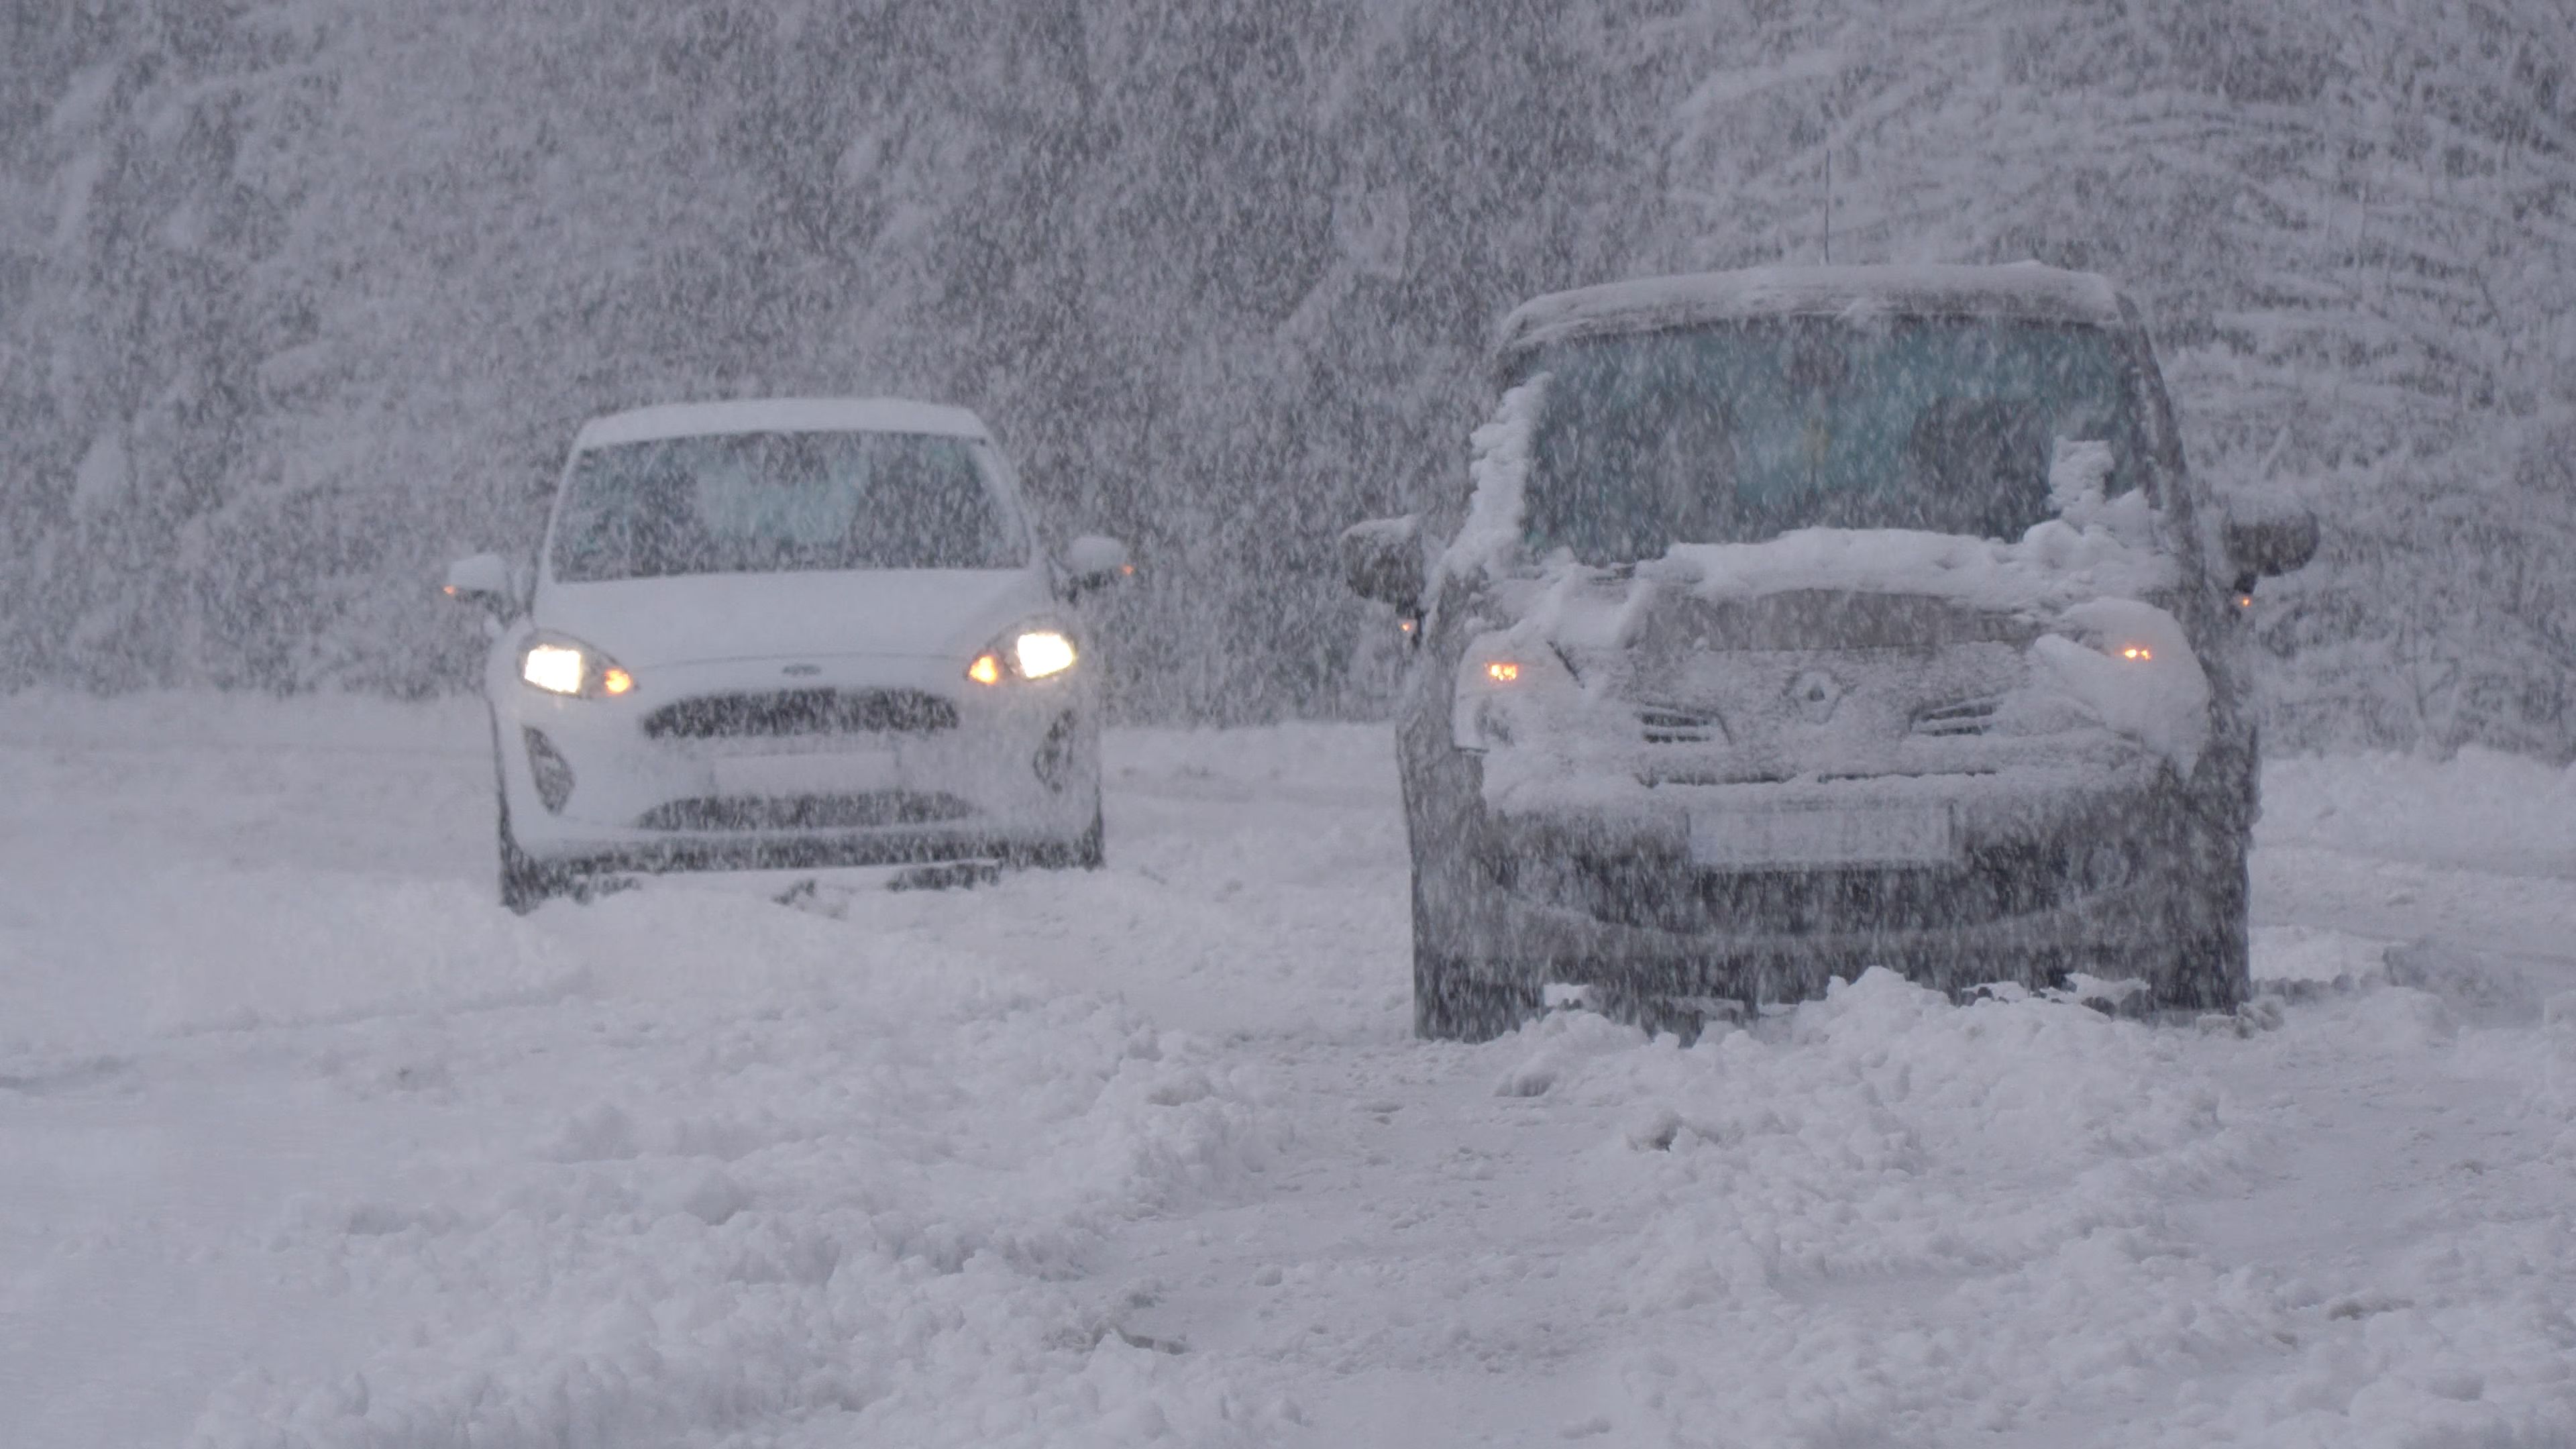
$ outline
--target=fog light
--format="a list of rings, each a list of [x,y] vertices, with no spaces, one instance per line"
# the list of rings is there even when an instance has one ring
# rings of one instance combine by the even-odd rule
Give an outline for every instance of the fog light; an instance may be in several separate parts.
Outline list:
[[[574,786],[574,773],[569,763],[542,732],[531,726],[523,730],[534,785],[541,803],[549,813],[560,814]]]

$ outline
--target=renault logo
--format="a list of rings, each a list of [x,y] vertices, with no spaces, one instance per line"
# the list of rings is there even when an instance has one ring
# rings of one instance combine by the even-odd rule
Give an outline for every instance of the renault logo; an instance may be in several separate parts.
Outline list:
[[[1809,724],[1823,724],[1831,718],[1845,692],[1841,683],[1821,670],[1809,670],[1801,673],[1791,681],[1787,691],[1787,697],[1792,709]]]

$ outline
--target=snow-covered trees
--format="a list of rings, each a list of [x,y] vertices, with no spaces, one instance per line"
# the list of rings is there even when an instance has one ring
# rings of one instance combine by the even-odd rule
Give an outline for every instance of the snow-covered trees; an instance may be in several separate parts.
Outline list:
[[[2201,467],[2226,486],[2293,488],[2327,515],[2326,562],[2266,596],[2278,742],[2488,743],[2576,754],[2569,569],[2576,295],[2562,261],[2576,242],[2576,44],[2558,0],[2256,0],[2218,8],[2190,0],[1594,0],[1464,7],[1400,1],[995,0],[968,22],[929,0],[614,8],[561,0],[362,6],[343,0],[77,0],[0,17],[0,679],[433,689],[463,679],[471,627],[428,606],[445,555],[529,540],[556,453],[581,415],[631,402],[758,391],[908,391],[975,405],[1003,431],[1060,523],[1128,535],[1144,563],[1117,660],[1132,711],[1207,717],[1364,707],[1367,616],[1334,581],[1329,539],[1344,523],[1459,486],[1486,329],[1520,295],[1640,271],[1814,258],[1823,248],[1828,154],[1836,259],[2042,259],[2111,272],[2157,327]]]

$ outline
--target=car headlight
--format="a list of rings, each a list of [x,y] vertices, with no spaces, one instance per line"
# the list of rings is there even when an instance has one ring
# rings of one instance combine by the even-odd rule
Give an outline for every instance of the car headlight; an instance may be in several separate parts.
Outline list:
[[[1080,654],[1070,636],[1053,627],[1031,626],[1014,631],[980,654],[968,665],[968,679],[983,685],[998,685],[1006,679],[1037,680],[1062,675],[1075,667]]]
[[[519,671],[523,682],[548,693],[582,697],[615,697],[629,693],[636,687],[632,674],[596,649],[559,636],[539,635],[522,648]]]
[[[1071,640],[1059,631],[1040,629],[1020,633],[1013,641],[1013,651],[1020,676],[1031,679],[1044,678],[1070,670],[1076,662],[1077,652]]]
[[[1454,695],[1452,745],[1462,750],[1479,751],[1516,744],[1526,729],[1537,726],[1541,717],[1572,700],[1580,688],[1561,658],[1548,644],[1493,632],[1474,639],[1459,669]]]

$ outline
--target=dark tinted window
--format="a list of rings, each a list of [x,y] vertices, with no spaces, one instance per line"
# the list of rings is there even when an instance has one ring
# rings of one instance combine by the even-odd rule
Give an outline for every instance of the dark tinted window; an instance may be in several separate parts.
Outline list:
[[[2106,491],[2116,496],[2145,478],[2144,442],[2115,339],[2096,328],[1973,319],[1791,319],[1582,341],[1557,348],[1539,362],[1550,378],[1537,432],[1525,519],[1530,548],[1543,553],[1562,546],[1595,564],[1658,557],[1674,542],[1757,542],[1800,527],[1905,528],[2010,540],[2053,514],[2049,477],[2058,441],[2108,442],[2114,463]]]
[[[689,437],[607,446],[587,451],[575,462],[555,527],[551,562],[558,580],[584,581],[706,573],[832,570],[1009,568],[1026,563],[1026,549],[965,440],[941,436],[867,432],[794,432]]]

